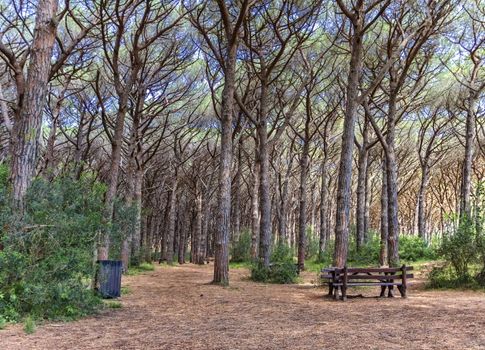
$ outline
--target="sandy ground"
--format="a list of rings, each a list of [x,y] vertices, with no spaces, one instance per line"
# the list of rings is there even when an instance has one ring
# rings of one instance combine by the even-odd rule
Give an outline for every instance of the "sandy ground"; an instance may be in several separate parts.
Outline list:
[[[174,267],[157,267],[155,271],[143,275],[124,277],[123,283],[131,292],[121,298],[122,308],[106,310],[95,316],[69,323],[49,323],[38,326],[35,334],[25,335],[21,325],[10,326],[0,332],[0,350],[30,349],[270,349],[485,349],[485,294],[476,292],[450,292],[426,291],[415,287],[408,291],[409,298],[372,298],[380,291],[372,289],[351,291],[350,295],[363,293],[367,298],[355,298],[344,302],[323,298],[325,291],[312,285],[311,280],[316,280],[316,275],[308,272],[304,276],[304,285],[267,285],[247,281],[247,271],[243,269],[231,270],[231,286],[224,288],[207,284],[211,279],[213,265],[203,266],[186,265]]]

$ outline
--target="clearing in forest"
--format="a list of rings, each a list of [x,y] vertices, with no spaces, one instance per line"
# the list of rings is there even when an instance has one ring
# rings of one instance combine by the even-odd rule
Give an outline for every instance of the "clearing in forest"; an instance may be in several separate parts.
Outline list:
[[[428,291],[411,287],[408,298],[379,299],[370,297],[378,294],[377,290],[352,290],[351,294],[362,293],[370,298],[349,299],[346,303],[323,298],[326,290],[311,283],[317,276],[313,273],[304,273],[304,283],[297,285],[275,285],[254,283],[248,280],[246,269],[231,270],[231,286],[226,288],[207,284],[212,278],[213,266],[184,265],[171,267],[156,267],[155,271],[141,275],[124,277],[123,285],[130,291],[120,299],[122,307],[118,309],[109,309],[95,316],[69,323],[49,323],[38,326],[35,334],[25,335],[21,325],[11,326],[0,332],[0,349],[16,350],[37,349],[275,349],[485,349],[485,296],[482,292]]]

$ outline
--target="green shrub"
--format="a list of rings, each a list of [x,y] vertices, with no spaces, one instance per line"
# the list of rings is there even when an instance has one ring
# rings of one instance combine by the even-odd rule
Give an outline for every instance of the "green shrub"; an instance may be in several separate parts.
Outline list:
[[[251,259],[250,251],[251,247],[251,232],[247,230],[243,230],[239,236],[237,241],[232,244],[230,253],[231,257],[231,262],[243,262],[250,261]]]
[[[2,330],[6,327],[7,323],[6,319],[1,316],[0,317],[0,330]]]
[[[469,267],[477,258],[479,254],[477,242],[475,225],[470,220],[463,220],[456,231],[444,237],[442,243],[440,250],[440,253],[444,258],[454,269],[458,280],[467,280],[470,276],[470,272]]]
[[[352,266],[363,265],[361,266],[375,265],[379,264],[380,240],[376,236],[372,236],[366,243],[361,246],[359,251],[357,251],[355,240],[352,240],[350,243],[348,257],[348,266]]]
[[[437,255],[436,251],[432,245],[428,245],[422,238],[415,236],[402,235],[399,239],[399,251],[400,259],[407,261],[416,261],[426,259],[432,260],[437,258]]]
[[[251,268],[251,279],[260,282],[266,282],[282,284],[288,284],[296,282],[298,275],[297,267],[293,259],[293,253],[291,248],[282,244],[276,246],[271,256],[271,264],[269,268],[264,267],[262,263],[260,262],[253,264]]]
[[[104,187],[88,178],[76,181],[66,177],[57,179],[50,183],[42,179],[36,179],[27,193],[25,212],[22,218],[9,213],[7,205],[0,209],[4,222],[0,229],[4,248],[0,253],[0,316],[9,321],[20,321],[26,314],[33,319],[41,318],[58,319],[73,319],[95,311],[101,303],[99,299],[90,288],[94,268],[93,263],[93,252],[96,240],[96,234],[102,227],[101,221]]]
[[[441,267],[434,267],[428,276],[429,280],[429,287],[434,288],[442,289],[467,288],[477,288],[478,286],[475,280],[469,275],[458,276],[453,268],[448,264]]]
[[[30,315],[26,317],[24,321],[24,332],[27,334],[32,334],[35,332],[36,328],[35,322],[33,318]]]
[[[253,281],[260,282],[268,282],[270,278],[270,268],[266,268],[262,263],[259,262],[255,263],[251,266],[251,278]]]

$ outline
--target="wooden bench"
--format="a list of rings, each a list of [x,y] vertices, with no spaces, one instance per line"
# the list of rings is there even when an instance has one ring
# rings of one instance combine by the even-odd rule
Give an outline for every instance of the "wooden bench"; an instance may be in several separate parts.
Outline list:
[[[406,298],[407,280],[414,277],[413,274],[409,274],[408,271],[412,271],[413,267],[403,265],[401,268],[337,268],[333,267],[321,269],[321,277],[329,287],[328,295],[338,299],[340,290],[342,296],[342,300],[347,300],[347,287],[372,286],[380,286],[381,290],[380,297],[384,297],[386,289],[388,289],[388,297],[393,297],[392,291],[394,286],[398,287],[401,297]]]

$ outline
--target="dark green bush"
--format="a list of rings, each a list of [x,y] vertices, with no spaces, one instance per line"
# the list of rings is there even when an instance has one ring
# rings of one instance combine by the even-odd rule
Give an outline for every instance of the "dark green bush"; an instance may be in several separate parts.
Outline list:
[[[357,251],[355,240],[352,240],[350,243],[348,257],[348,266],[357,265],[367,266],[370,265],[375,265],[379,264],[380,241],[376,236],[372,236],[365,244],[361,246],[359,251]]]
[[[102,228],[101,217],[104,187],[88,178],[76,182],[67,177],[50,182],[42,179],[35,180],[27,194],[25,213],[21,218],[9,212],[7,201],[0,210],[3,214],[3,224],[0,228],[4,248],[0,253],[0,316],[8,321],[20,321],[23,317],[28,315],[34,318],[65,319],[73,319],[92,312],[100,305],[100,301],[90,288],[92,275],[94,271],[93,258],[97,232]]]
[[[429,280],[429,287],[434,288],[442,289],[455,288],[471,288],[473,289],[478,287],[477,281],[469,275],[458,276],[452,266],[448,264],[444,266],[438,267],[434,267],[428,276]]]
[[[454,231],[444,237],[439,251],[441,255],[453,268],[456,274],[457,280],[467,280],[470,276],[470,265],[477,260],[479,254],[478,243],[475,225],[470,220],[463,219],[457,230]]]
[[[247,262],[251,260],[250,250],[251,248],[251,232],[247,230],[243,230],[240,234],[237,241],[234,242],[231,247],[231,262]]]
[[[297,279],[298,275],[297,267],[293,259],[293,253],[290,247],[281,244],[275,247],[271,257],[271,266],[268,268],[264,267],[262,262],[254,263],[251,268],[251,279],[255,281],[285,284],[295,283]]]
[[[437,258],[437,253],[435,249],[432,245],[428,245],[421,237],[404,235],[399,238],[399,249],[400,259],[407,261],[416,261],[425,259],[432,260]]]

